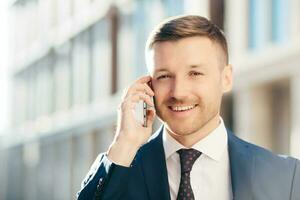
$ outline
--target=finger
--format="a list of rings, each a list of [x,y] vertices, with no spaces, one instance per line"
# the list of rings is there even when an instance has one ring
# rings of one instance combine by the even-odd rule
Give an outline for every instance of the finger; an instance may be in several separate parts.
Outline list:
[[[154,93],[150,87],[149,87],[147,83],[152,80],[151,76],[143,76],[135,81],[128,87],[123,90],[123,94],[122,97],[124,98],[128,96],[132,93],[135,93],[136,91],[145,90],[143,91],[149,95],[154,95]]]
[[[119,108],[122,108],[120,109],[125,110],[130,109],[130,110],[134,109],[137,103],[142,100],[144,101],[150,106],[154,107],[154,104],[150,96],[144,93],[136,93],[131,95],[125,99],[124,100],[120,105]]]
[[[149,75],[145,76],[143,76],[136,80],[134,83],[143,83],[141,84],[149,82],[151,80],[151,76]]]
[[[151,96],[154,96],[154,93],[152,89],[146,84],[145,83],[143,84],[138,83],[138,84],[133,85],[127,92],[127,94],[136,93],[137,91],[139,92],[143,92]]]
[[[140,101],[140,100],[144,100],[148,105],[153,106],[155,105],[153,103],[150,96],[144,93],[135,93],[137,94],[133,94],[131,98],[131,101],[134,103],[136,103]]]

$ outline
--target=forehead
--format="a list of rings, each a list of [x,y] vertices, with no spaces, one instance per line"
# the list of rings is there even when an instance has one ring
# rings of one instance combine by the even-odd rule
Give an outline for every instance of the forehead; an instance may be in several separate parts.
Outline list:
[[[216,62],[220,56],[219,52],[221,47],[210,39],[206,37],[194,36],[196,37],[191,37],[182,39],[175,41],[167,41],[159,42],[154,44],[152,49],[146,54],[147,58],[147,66],[150,72],[153,72],[162,68],[166,68],[174,66],[201,65],[210,65]]]

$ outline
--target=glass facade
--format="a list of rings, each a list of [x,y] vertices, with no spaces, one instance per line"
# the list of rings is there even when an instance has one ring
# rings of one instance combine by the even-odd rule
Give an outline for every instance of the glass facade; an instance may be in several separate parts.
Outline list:
[[[75,38],[74,37],[73,44],[72,56],[73,72],[72,70],[73,82],[72,81],[73,89],[73,97],[72,95],[73,102],[73,106],[87,104],[89,101],[89,78],[90,72],[89,74],[90,66],[90,55],[89,36],[88,32],[83,32]]]
[[[91,95],[92,101],[96,102],[102,100],[100,99],[109,97],[110,93],[110,88],[106,86],[110,85],[112,76],[110,76],[111,72],[111,52],[112,54],[111,46],[109,40],[109,25],[107,20],[100,20],[92,26],[91,31],[91,53],[92,57],[91,64],[91,72],[92,70],[91,76],[92,76],[90,80],[92,81],[91,86]]]
[[[272,41],[276,43],[284,43],[288,39],[288,35],[290,34],[289,26],[290,24],[289,19],[290,1],[288,0],[272,0]]]
[[[271,1],[269,0],[262,1],[258,0],[249,0],[249,34],[248,45],[250,49],[253,49],[260,50],[268,44],[271,40],[271,30],[272,26],[271,21]]]
[[[54,85],[55,90],[54,99],[55,111],[64,111],[70,108],[71,98],[71,77],[72,73],[71,68],[72,67],[71,62],[71,45],[72,44],[68,43],[56,50],[55,55],[56,58],[54,67],[53,71]]]

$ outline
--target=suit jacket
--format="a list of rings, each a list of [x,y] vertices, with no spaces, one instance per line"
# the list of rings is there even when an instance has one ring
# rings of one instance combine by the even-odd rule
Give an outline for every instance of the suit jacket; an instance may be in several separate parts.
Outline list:
[[[168,178],[164,151],[162,139],[162,132],[163,128],[160,128],[146,144],[141,147],[137,153],[135,158],[130,167],[124,167],[111,163],[103,153],[98,156],[82,184],[82,188],[78,195],[78,200],[90,200],[94,199],[111,200],[170,200],[170,196]],[[235,200],[300,200],[300,161],[290,157],[278,156],[262,148],[244,141],[235,136],[228,130],[228,142],[233,198]]]

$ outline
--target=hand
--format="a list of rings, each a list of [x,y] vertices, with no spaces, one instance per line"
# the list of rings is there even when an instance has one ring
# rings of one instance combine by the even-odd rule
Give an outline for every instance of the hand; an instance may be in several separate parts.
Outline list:
[[[150,76],[144,76],[134,82],[128,89],[125,93],[121,103],[118,110],[118,120],[117,129],[116,133],[115,138],[108,151],[108,158],[117,164],[125,166],[129,166],[134,158],[135,155],[140,146],[144,144],[148,140],[151,135],[152,131],[152,126],[154,119],[155,113],[155,109],[147,110],[147,127],[144,127],[143,124],[137,121],[134,115],[134,110],[137,103],[142,100],[154,108],[154,105],[150,98],[154,96],[154,93],[147,83],[152,80]]]

